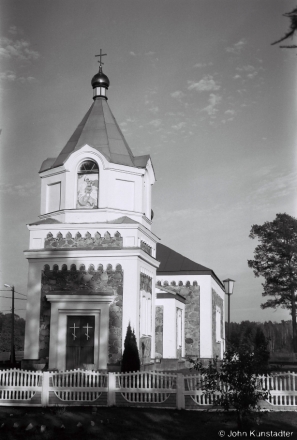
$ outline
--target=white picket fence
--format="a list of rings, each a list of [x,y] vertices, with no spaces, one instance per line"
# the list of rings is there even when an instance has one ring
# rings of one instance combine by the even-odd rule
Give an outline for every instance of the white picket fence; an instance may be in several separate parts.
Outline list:
[[[55,405],[66,406],[76,405],[103,406],[141,406],[186,409],[198,409],[209,408],[213,403],[214,397],[206,395],[201,386],[203,377],[198,374],[185,375],[172,372],[168,373],[156,371],[127,373],[111,373],[83,370],[43,372],[39,371],[26,371],[14,369],[0,371],[0,406],[51,406]],[[271,374],[268,376],[258,376],[260,389],[269,390],[270,394],[267,400],[262,406],[271,409],[297,409],[297,373],[288,373]]]
[[[16,369],[12,369],[8,370],[0,370],[0,405],[5,405],[5,402],[16,401],[18,402],[31,401],[37,392],[40,392],[42,384],[42,372],[39,371],[33,372],[24,371]]]

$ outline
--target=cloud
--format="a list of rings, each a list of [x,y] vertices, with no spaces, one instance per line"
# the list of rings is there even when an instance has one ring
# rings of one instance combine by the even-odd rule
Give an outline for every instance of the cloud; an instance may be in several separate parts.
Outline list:
[[[276,200],[274,199],[283,199],[287,196],[292,197],[296,190],[297,180],[297,172],[292,172],[280,174],[274,173],[275,167],[266,166],[254,171],[255,181],[248,193],[244,202],[246,205],[248,204],[254,207],[256,206],[260,209],[266,209],[275,206]]]
[[[214,65],[213,64],[212,62],[211,62],[209,63],[197,63],[192,67],[197,68],[205,67]]]
[[[155,52],[151,51],[148,52],[144,54],[150,56],[155,55]]]
[[[189,87],[188,85],[188,90],[193,90],[201,92],[204,91],[216,91],[220,89],[220,85],[214,80],[212,76],[208,75],[207,75],[198,82],[190,81],[188,81]]]
[[[152,107],[148,110],[152,113],[155,114],[159,112],[159,107],[157,106],[153,106],[155,107]]]
[[[237,71],[246,73],[248,78],[253,79],[258,73],[256,69],[251,65],[247,65],[242,67],[237,67],[236,69]]]
[[[149,125],[151,125],[155,127],[156,128],[160,127],[162,123],[163,122],[159,119],[153,119],[155,120],[151,120],[148,124]]]
[[[267,174],[267,179],[258,188],[255,192],[255,197],[260,196],[269,197],[274,198],[283,197],[291,193],[296,190],[297,180],[297,175],[296,171],[291,173],[282,175],[275,176],[271,176],[271,173]]]
[[[172,126],[173,129],[178,130],[179,130],[186,126],[186,123],[185,122],[181,122],[177,124]]]
[[[235,79],[240,79],[241,77],[241,75],[237,74],[232,78]]]
[[[152,105],[153,107],[153,94],[154,96],[157,92],[157,88],[156,87],[148,90],[147,90],[144,96],[145,98],[145,105]]]
[[[15,35],[18,33],[18,30],[16,26],[10,26],[9,30],[8,31],[10,34]]]
[[[10,81],[15,81],[17,77],[15,73],[16,72],[11,71],[7,71],[5,72],[0,72],[0,80],[3,81],[3,80]]]
[[[208,115],[214,118],[217,112],[218,112],[217,105],[221,102],[222,98],[221,96],[211,93],[209,96],[208,102],[210,104],[201,110],[204,111],[208,113]]]
[[[12,71],[7,71],[5,72],[0,72],[0,81],[9,81],[13,82],[15,81],[23,83],[31,83],[37,80],[35,78],[31,76],[25,77],[24,76],[18,77],[16,73]]]
[[[236,69],[237,71],[244,72],[252,72],[256,69],[251,65],[245,65],[247,66],[237,67]]]
[[[13,40],[6,37],[0,37],[0,57],[7,58],[16,58],[22,60],[34,60],[38,59],[40,55],[37,51],[31,49],[29,41],[21,40]]]
[[[0,193],[5,194],[12,195],[16,195],[22,197],[26,197],[36,193],[37,191],[36,184],[32,182],[26,184],[20,185],[4,184],[0,184]]]
[[[232,53],[238,55],[239,55],[247,43],[248,42],[244,39],[242,39],[236,43],[232,46],[225,49],[228,53]]]
[[[132,56],[136,56],[135,52],[131,51],[128,53]]]
[[[188,105],[188,104],[182,101],[185,96],[186,96],[182,91],[178,90],[179,91],[176,91],[170,94],[171,97],[175,99],[181,104],[183,104],[186,108]]]
[[[224,113],[227,117],[227,119],[223,119],[221,122],[224,124],[228,122],[230,122],[234,120],[235,110],[229,109],[224,112]]]
[[[180,99],[184,97],[186,95],[181,91],[176,91],[170,94],[171,96],[172,97],[176,99]]]

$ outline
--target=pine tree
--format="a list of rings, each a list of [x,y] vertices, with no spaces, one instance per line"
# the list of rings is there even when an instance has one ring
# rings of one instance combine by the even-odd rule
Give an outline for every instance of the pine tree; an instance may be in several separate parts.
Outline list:
[[[263,276],[265,280],[263,284],[263,296],[273,296],[260,306],[264,309],[270,307],[274,308],[279,307],[285,308],[290,310],[292,317],[293,341],[293,348],[295,353],[297,353],[297,325],[296,321],[297,301],[297,220],[285,213],[283,214],[277,214],[275,220],[271,222],[266,222],[262,225],[253,225],[251,230],[250,237],[259,239],[260,244],[255,248],[254,255],[254,259],[248,261],[249,268],[252,268],[256,277]]]
[[[121,366],[121,372],[125,373],[126,372],[140,371],[140,361],[136,338],[134,331],[131,328],[130,322],[127,328],[127,331],[124,344],[124,349]]]

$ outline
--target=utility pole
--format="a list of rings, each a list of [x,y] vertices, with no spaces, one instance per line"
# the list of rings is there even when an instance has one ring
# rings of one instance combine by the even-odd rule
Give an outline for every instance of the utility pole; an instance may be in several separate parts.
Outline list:
[[[12,314],[11,333],[11,353],[10,360],[13,367],[15,364],[15,354],[14,335],[14,286],[11,287],[12,291]]]
[[[16,362],[15,359],[15,355],[14,336],[14,292],[14,286],[11,286],[7,284],[4,284],[4,286],[10,288],[12,293],[12,312],[11,331],[11,347],[10,360],[11,366],[15,366]]]

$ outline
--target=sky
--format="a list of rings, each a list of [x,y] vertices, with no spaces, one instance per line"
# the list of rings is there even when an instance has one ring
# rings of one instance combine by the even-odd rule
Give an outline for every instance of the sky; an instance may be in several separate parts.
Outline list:
[[[91,79],[98,70],[96,55],[102,49],[105,54],[103,71],[109,78],[108,103],[134,155],[150,154],[157,180],[153,188],[154,232],[164,244],[191,259],[214,270],[220,279],[231,278],[236,281],[231,301],[231,321],[273,321],[290,320],[287,310],[261,309],[263,279],[256,278],[247,264],[258,242],[249,238],[251,226],[273,220],[278,212],[297,217],[296,190],[296,117],[297,113],[296,66],[297,50],[281,49],[270,44],[280,38],[289,28],[289,20],[282,15],[296,7],[296,1],[286,0],[24,0],[0,0],[0,103],[1,107],[0,216],[0,290],[4,283],[14,285],[17,292],[26,294],[28,265],[22,251],[28,249],[29,235],[26,225],[38,219],[40,212],[40,180],[38,172],[44,159],[58,155],[92,103]],[[9,299],[0,298],[0,310],[8,314],[11,304]],[[16,313],[25,318],[25,301],[16,301]]]

